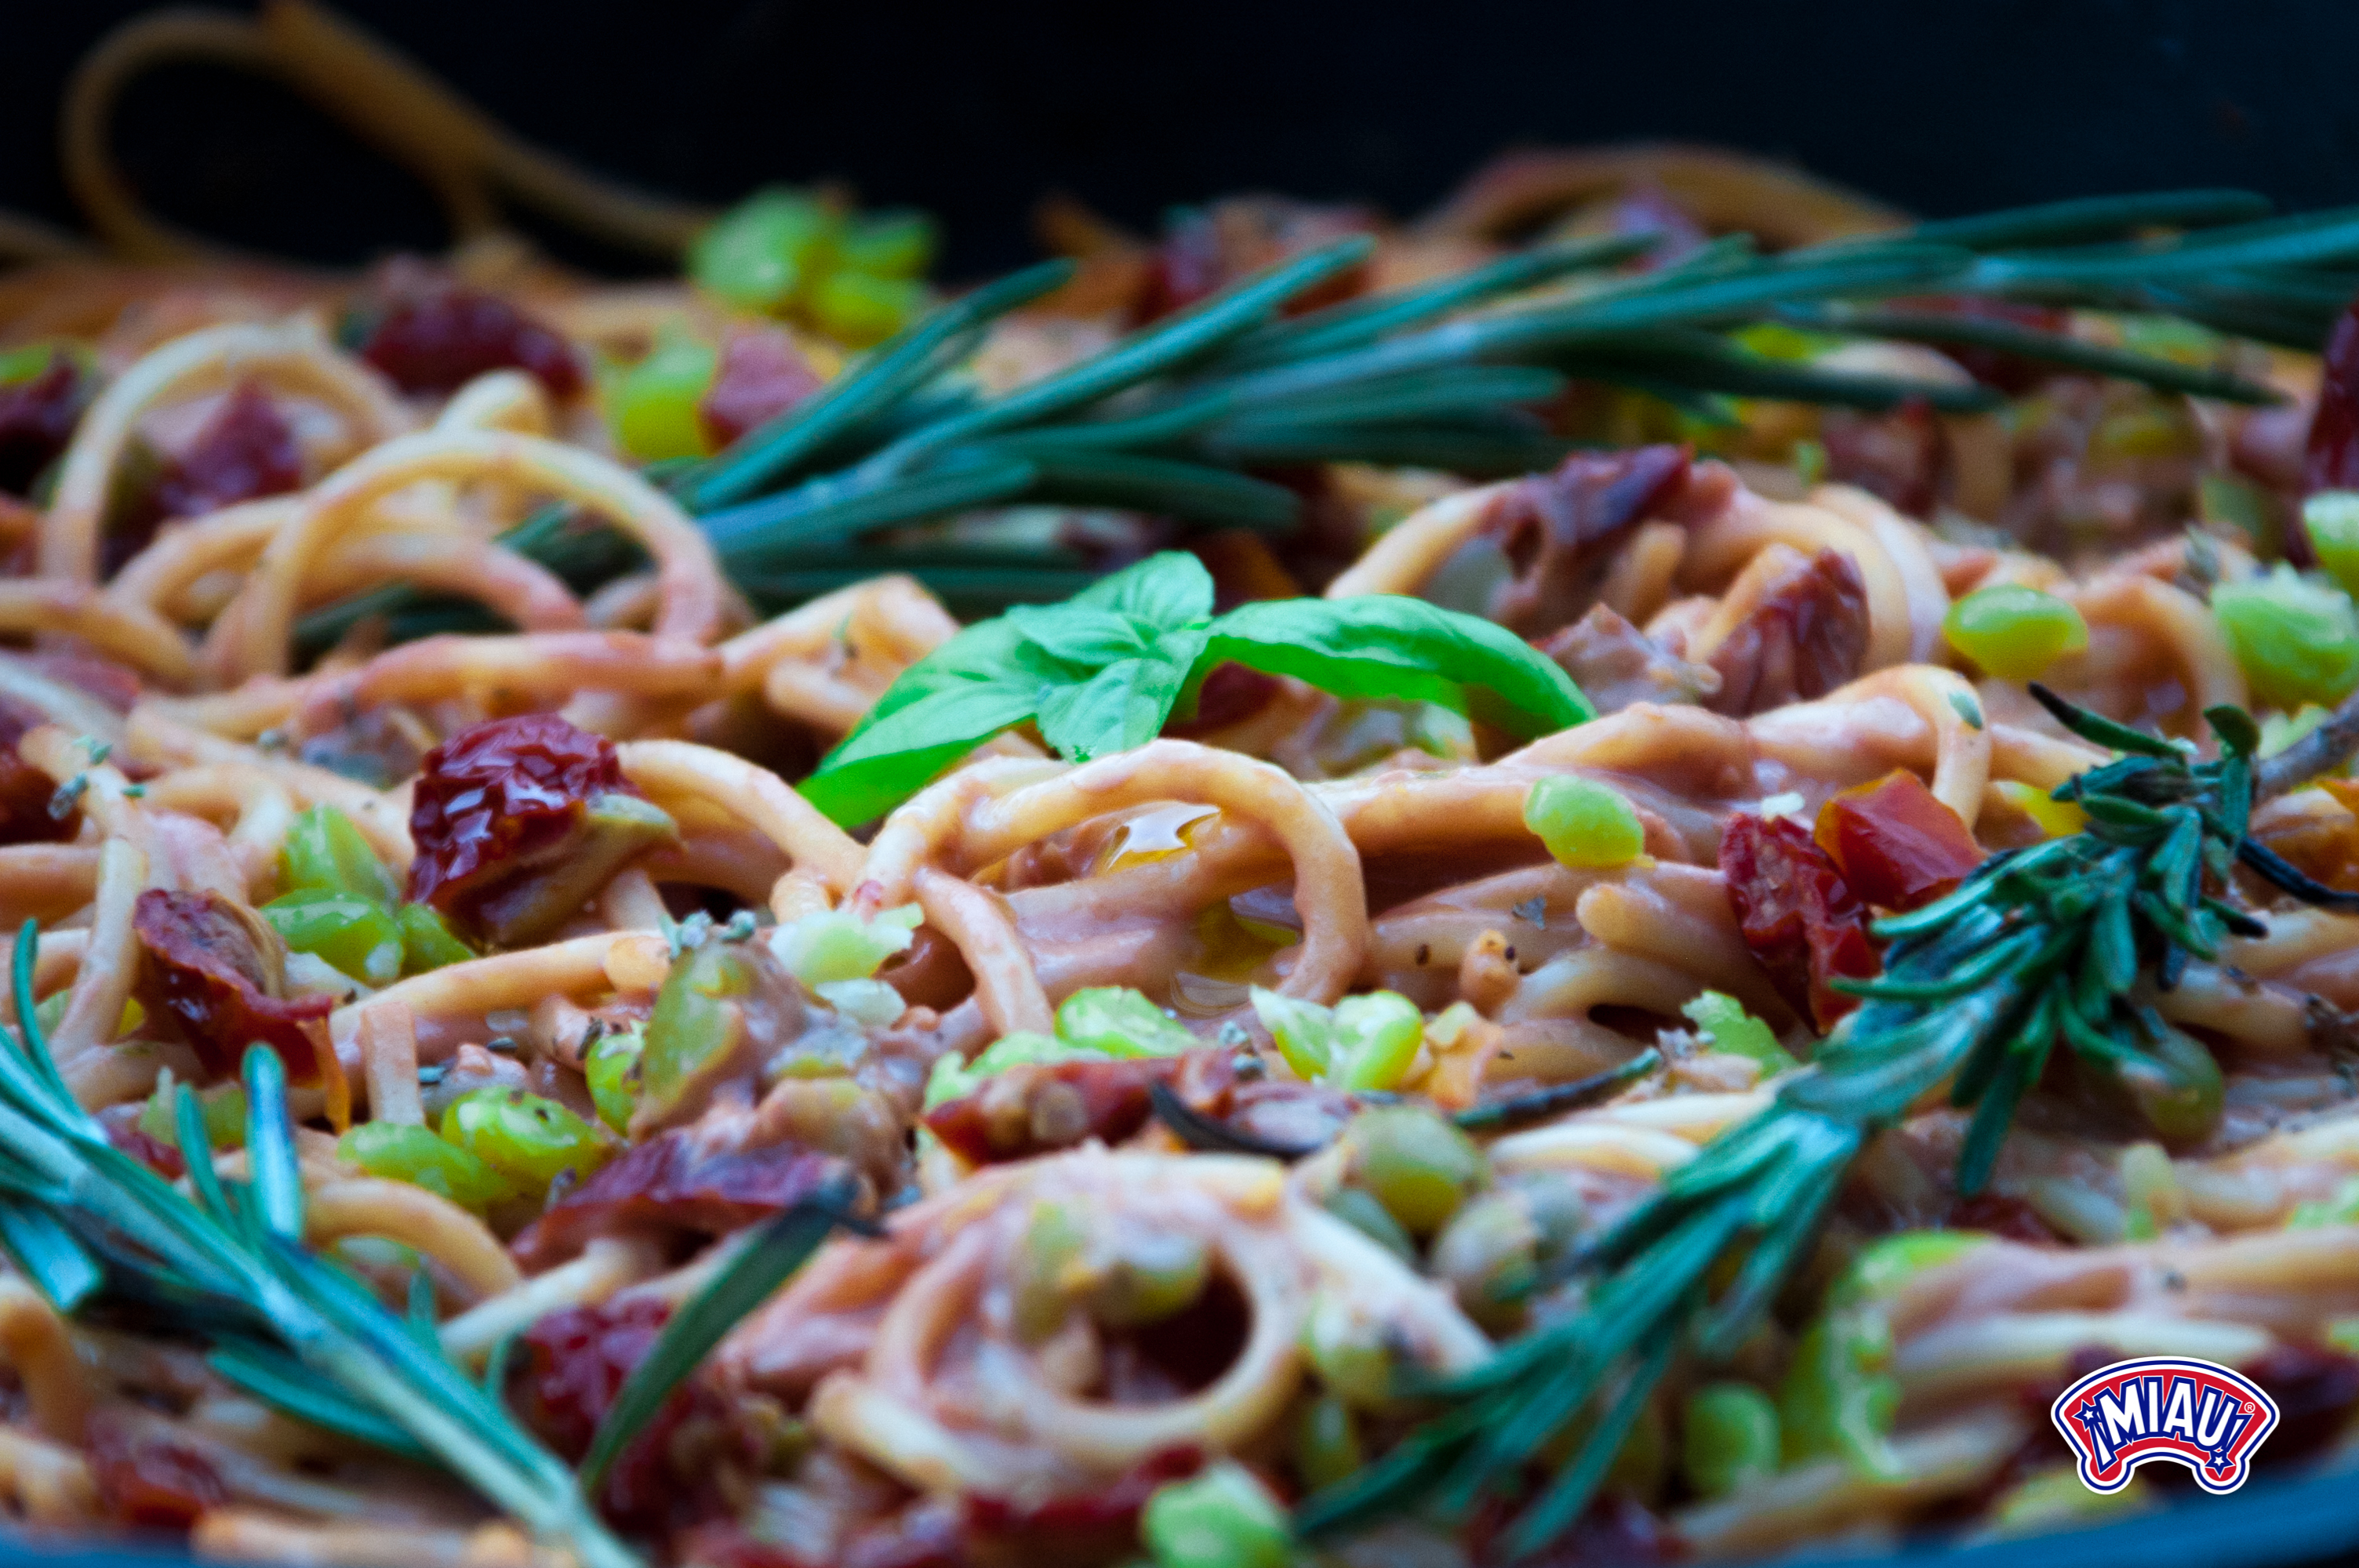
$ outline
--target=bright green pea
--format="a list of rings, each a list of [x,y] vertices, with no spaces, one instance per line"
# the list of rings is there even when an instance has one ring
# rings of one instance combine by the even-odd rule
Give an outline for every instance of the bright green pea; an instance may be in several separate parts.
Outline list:
[[[1070,1045],[1049,1035],[1019,1031],[1004,1036],[964,1062],[949,1054],[937,1060],[929,1075],[923,1102],[927,1110],[975,1091],[988,1076],[1019,1064],[1052,1065],[1060,1062],[1111,1059],[1104,1053]]]
[[[1191,1238],[1169,1232],[1139,1231],[1124,1234],[1107,1249],[1104,1256],[1091,1256],[1084,1303],[1097,1322],[1115,1326],[1138,1326],[1164,1321],[1193,1304],[1201,1296],[1209,1277],[1209,1260],[1204,1245]]]
[[[1330,1392],[1359,1408],[1382,1409],[1394,1401],[1394,1352],[1383,1323],[1337,1291],[1321,1291],[1312,1296],[1302,1321],[1301,1347],[1308,1363]]]
[[[1740,1001],[1721,992],[1706,990],[1682,1007],[1682,1013],[1711,1041],[1714,1051],[1744,1056],[1759,1064],[1766,1074],[1773,1075],[1789,1070],[1799,1065],[1783,1047],[1767,1023],[1748,1012]]]
[[[562,1172],[572,1171],[579,1179],[592,1173],[614,1151],[614,1137],[557,1102],[513,1088],[485,1087],[462,1096],[444,1111],[440,1132],[445,1141],[471,1154],[527,1193],[543,1192]]]
[[[1268,1030],[1288,1066],[1304,1080],[1318,1080],[1329,1067],[1334,1047],[1334,1019],[1331,1011],[1316,1003],[1292,998],[1256,986],[1249,994],[1259,1021]]]
[[[2348,593],[2359,594],[2359,492],[2328,491],[2310,496],[2302,505],[2302,522],[2311,540],[2321,566]]]
[[[1351,1181],[1373,1195],[1412,1237],[1429,1237],[1443,1226],[1481,1183],[1485,1167],[1482,1152],[1466,1134],[1436,1112],[1420,1105],[1379,1106],[1361,1112],[1348,1128]]]
[[[822,203],[803,193],[776,189],[759,192],[725,214],[697,237],[690,249],[688,267],[695,282],[739,308],[776,313],[783,311],[834,265],[842,228],[842,219]]]
[[[1150,1497],[1140,1518],[1140,1536],[1159,1568],[1285,1568],[1293,1554],[1285,1510],[1252,1474],[1234,1461],[1223,1460],[1190,1479],[1165,1485]]]
[[[1783,1454],[1788,1464],[1825,1456],[1841,1456],[1861,1473],[1880,1479],[1897,1479],[1904,1470],[1889,1441],[1900,1399],[1899,1382],[1888,1371],[1894,1347],[1889,1325],[1879,1311],[1831,1311],[1812,1323],[1798,1342],[1778,1391],[1777,1405]]]
[[[1570,868],[1602,868],[1625,864],[1644,853],[1645,829],[1634,806],[1618,791],[1599,782],[1573,775],[1554,775],[1537,782],[1526,795],[1523,820],[1558,862]]]
[[[1322,1206],[1412,1268],[1417,1264],[1416,1243],[1386,1207],[1372,1195],[1357,1186],[1340,1185],[1324,1198]]]
[[[1067,1280],[1087,1242],[1087,1233],[1074,1213],[1064,1205],[1044,1200],[1035,1204],[1011,1272],[1013,1320],[1021,1337],[1035,1344],[1057,1331],[1065,1322],[1073,1304]]]
[[[1993,1240],[1987,1233],[1974,1230],[1911,1230],[1883,1237],[1866,1245],[1853,1260],[1830,1291],[1829,1303],[1837,1307],[1850,1307],[1886,1298],[1914,1275],[1951,1261]]]
[[[475,958],[475,952],[453,934],[440,914],[423,903],[404,903],[395,912],[403,944],[403,976],[413,976]]]
[[[810,297],[810,308],[815,323],[832,339],[855,346],[866,346],[891,336],[922,313],[931,295],[926,286],[918,280],[878,276],[867,273],[836,270],[819,279]]]
[[[1348,997],[1333,1008],[1333,1042],[1326,1081],[1350,1092],[1395,1090],[1408,1073],[1423,1041],[1424,1019],[1417,1005],[1397,993],[1383,991]]]
[[[315,955],[339,971],[371,987],[384,987],[400,977],[404,965],[404,935],[395,917],[380,903],[348,894],[307,891],[288,893],[263,906],[259,913],[292,951]]]
[[[2089,1063],[2090,1071],[2125,1094],[2131,1104],[2158,1135],[2167,1140],[2184,1142],[2205,1137],[2218,1125],[2223,1110],[2224,1083],[2217,1060],[2206,1046],[2175,1030],[2165,1030],[2149,1050],[2125,1061],[2109,1058]]]
[[[645,1027],[645,1046],[639,1062],[642,1108],[666,1112],[684,1101],[708,1075],[725,1066],[736,1055],[746,1025],[739,1000],[751,995],[756,986],[752,958],[735,944],[710,940],[673,962]]]
[[[931,219],[919,211],[882,212],[854,221],[840,243],[840,263],[845,269],[879,277],[913,278],[923,275],[932,261],[938,243],[936,228]]]
[[[625,1133],[638,1100],[638,1069],[645,1044],[644,1025],[636,1025],[630,1028],[606,1031],[592,1044],[584,1065],[587,1085],[601,1120],[618,1133]]]
[[[847,910],[824,911],[805,915],[775,929],[767,939],[772,951],[798,980],[807,987],[873,977],[889,958],[909,948],[924,915],[917,904],[913,903],[885,910],[867,919]]]
[[[242,1084],[233,1080],[196,1091],[209,1143],[216,1151],[244,1148],[248,1103]],[[168,1070],[142,1108],[136,1124],[141,1131],[168,1147],[178,1148],[178,1085]]]
[[[2296,1206],[2284,1224],[2287,1229],[2301,1229],[2359,1223],[2359,1176],[2344,1178],[2330,1199],[2303,1202]]]
[[[1054,1021],[1058,1038],[1069,1045],[1098,1051],[1111,1057],[1126,1058],[1172,1055],[1192,1049],[1200,1043],[1187,1029],[1134,989],[1117,987],[1095,987],[1076,991],[1059,1006]]]
[[[1297,1476],[1311,1488],[1323,1487],[1339,1482],[1360,1470],[1364,1459],[1356,1419],[1350,1406],[1331,1393],[1302,1400],[1298,1406],[1292,1434],[1292,1457]]]
[[[1686,1405],[1682,1440],[1682,1465],[1691,1487],[1704,1498],[1722,1498],[1776,1473],[1781,1462],[1781,1442],[1777,1410],[1765,1393],[1748,1383],[1729,1381],[1708,1384],[1690,1396]]]
[[[334,806],[316,806],[296,815],[286,836],[278,860],[282,892],[310,892],[345,894],[389,906],[400,897],[393,878],[351,818]]]
[[[1942,623],[1950,645],[1988,674],[2004,679],[2021,680],[2039,676],[2059,656],[2088,646],[2088,628],[2077,608],[2052,595],[2020,584],[2002,584],[1976,590],[1952,604]]]
[[[2332,705],[2359,686],[2359,613],[2347,593],[2302,578],[2282,564],[2270,575],[2214,587],[2211,605],[2233,652],[2261,701],[2291,709],[2305,701]]]
[[[353,1127],[338,1142],[338,1154],[374,1176],[400,1181],[428,1190],[476,1213],[517,1194],[518,1187],[475,1153],[444,1140],[428,1127],[373,1121]]]
[[[715,348],[677,332],[661,338],[651,351],[634,364],[611,371],[602,378],[601,393],[606,418],[618,446],[642,463],[704,456],[708,445],[698,407],[712,383],[719,360]]]

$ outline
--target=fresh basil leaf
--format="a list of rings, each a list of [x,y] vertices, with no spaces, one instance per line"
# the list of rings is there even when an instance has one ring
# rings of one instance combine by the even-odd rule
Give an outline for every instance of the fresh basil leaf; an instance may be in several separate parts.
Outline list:
[[[805,798],[837,824],[849,827],[871,821],[902,803],[976,746],[1035,714],[1043,700],[1044,683],[1034,679],[965,682],[930,691],[900,705],[885,720],[864,725],[827,757],[818,771],[798,786]]]
[[[1208,628],[1197,624],[1165,633],[1144,656],[1119,661],[1105,667],[1083,685],[1055,690],[1040,706],[1038,721],[1043,738],[1069,761],[1080,762],[1144,744],[1159,733],[1180,695],[1210,633]]]
[[[1006,618],[1022,633],[1026,640],[1052,658],[1090,670],[1099,669],[1116,661],[1137,658],[1147,652],[1158,629],[1129,614],[1079,602],[1048,606],[1017,606],[1007,611]]]
[[[1561,668],[1514,634],[1485,620],[1440,609],[1421,600],[1397,595],[1370,595],[1347,599],[1275,600],[1247,604],[1216,621],[1195,670],[1197,678],[1229,660],[1271,674],[1292,676],[1339,697],[1421,699],[1437,703],[1530,740],[1595,718],[1593,707]]]
[[[1199,558],[1186,552],[1169,551],[1157,554],[1115,573],[1077,594],[1069,603],[1113,611],[1147,622],[1158,630],[1169,630],[1212,615],[1215,589],[1211,576]]]

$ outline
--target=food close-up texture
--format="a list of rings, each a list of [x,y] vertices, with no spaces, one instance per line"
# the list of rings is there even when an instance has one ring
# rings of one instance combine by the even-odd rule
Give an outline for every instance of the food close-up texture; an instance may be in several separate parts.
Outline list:
[[[2287,213],[2234,189],[2098,198],[1932,222],[1753,156],[1682,145],[1508,154],[1419,217],[1253,194],[1127,231],[1068,199],[1039,213],[1047,262],[979,285],[935,276],[935,225],[832,186],[777,186],[712,211],[629,193],[523,144],[328,14],[282,2],[254,21],[171,12],[114,35],[69,86],[64,151],[92,237],[0,224],[0,914],[13,943],[0,1064],[0,1509],[11,1541],[147,1543],[241,1563],[910,1568],[1447,1568],[1698,1561],[2013,1537],[2209,1501],[2169,1465],[2103,1496],[2082,1486],[2048,1407],[2085,1373],[2140,1355],[2217,1361],[2277,1401],[2265,1477],[2337,1462],[2359,1405],[2359,210]],[[110,104],[149,65],[188,57],[353,87],[341,110],[428,176],[460,236],[451,250],[332,274],[233,252],[153,217],[106,156]],[[617,284],[559,265],[501,220],[508,203],[649,258],[662,276]]]

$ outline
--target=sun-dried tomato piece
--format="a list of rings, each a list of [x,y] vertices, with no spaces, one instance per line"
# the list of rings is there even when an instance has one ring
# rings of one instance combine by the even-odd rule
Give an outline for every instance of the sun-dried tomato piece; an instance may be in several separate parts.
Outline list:
[[[629,1233],[669,1238],[681,1235],[717,1236],[756,1223],[810,1195],[846,1169],[842,1161],[789,1144],[716,1151],[692,1129],[679,1128],[632,1147],[549,1208],[515,1238],[511,1249],[522,1266],[534,1271],[571,1257],[594,1238]]]
[[[1895,911],[1913,910],[1950,892],[1986,857],[1957,814],[1942,804],[1913,773],[1897,769],[1878,781],[1842,792],[1829,800],[1818,816],[1814,836],[1854,892],[1869,905]]]
[[[1748,716],[1792,702],[1821,697],[1859,676],[1868,644],[1867,599],[1863,577],[1850,556],[1824,548],[1774,580],[1753,609],[1713,650],[1708,663],[1720,678],[1720,688],[1704,701],[1712,710],[1734,717]]]
[[[1225,663],[1215,667],[1199,687],[1195,713],[1190,719],[1166,723],[1164,733],[1187,739],[1208,734],[1243,720],[1260,711],[1279,689],[1277,678],[1237,663]]]
[[[108,1108],[95,1118],[111,1145],[168,1179],[177,1180],[186,1173],[186,1162],[179,1150],[147,1132],[137,1122],[144,1107],[144,1101]]]
[[[260,385],[250,379],[240,382],[212,413],[189,446],[165,462],[154,483],[109,529],[102,543],[103,568],[109,577],[147,546],[164,520],[201,515],[247,500],[291,492],[301,485],[304,476],[300,450],[292,427]]]
[[[560,841],[578,823],[590,798],[603,794],[636,795],[624,776],[613,743],[550,714],[527,714],[474,724],[429,752],[415,786],[410,827],[417,852],[408,874],[407,896],[449,915],[467,918],[485,892],[516,864]]]
[[[1916,517],[1931,517],[1943,492],[1952,462],[1944,427],[1928,401],[1914,395],[1884,411],[1831,410],[1821,419],[1821,436],[1826,458],[1826,476],[1830,481],[1856,486],[1880,497],[1897,510]]]
[[[949,1149],[977,1163],[1014,1160],[1075,1145],[1091,1137],[1113,1144],[1136,1134],[1152,1113],[1151,1086],[1169,1082],[1188,1104],[1213,1117],[1224,1116],[1232,1104],[1232,1052],[1211,1050],[1159,1057],[1016,1064],[994,1074],[972,1093],[941,1104],[926,1115],[925,1124]]]
[[[422,281],[403,288],[373,327],[359,352],[408,394],[448,394],[489,371],[516,367],[532,374],[555,398],[570,398],[583,385],[582,369],[573,349],[563,338],[496,295],[448,282]]]
[[[2359,299],[2355,299],[2335,323],[2325,351],[2321,389],[2307,443],[2303,480],[2304,493],[2359,488]]]
[[[965,1519],[971,1530],[996,1537],[1014,1536],[1046,1549],[1053,1542],[1071,1548],[1098,1536],[1125,1535],[1132,1531],[1148,1498],[1164,1485],[1194,1476],[1203,1465],[1203,1454],[1193,1445],[1179,1445],[1149,1455],[1115,1478],[1090,1491],[1022,1501],[973,1493],[965,1498]]]
[[[71,440],[84,401],[82,379],[73,361],[61,351],[54,353],[46,368],[26,380],[0,388],[0,491],[27,495],[39,475],[60,454]]]
[[[118,1411],[103,1409],[91,1415],[85,1439],[85,1452],[102,1506],[114,1521],[135,1528],[185,1530],[205,1512],[226,1503],[228,1492],[221,1477],[204,1455],[192,1447],[157,1433],[139,1430],[132,1419]]]
[[[137,897],[133,925],[147,957],[139,995],[150,1011],[172,1019],[212,1075],[234,1074],[249,1043],[263,1043],[283,1058],[290,1082],[305,1085],[321,1081],[322,1044],[312,1028],[332,1011],[332,1000],[322,995],[290,1000],[274,993],[283,987],[282,960],[266,946],[277,939],[218,893],[147,890]]]
[[[77,835],[82,822],[78,805],[60,815],[51,815],[50,805],[58,798],[55,783],[47,773],[20,759],[16,745],[27,731],[48,721],[46,717],[14,700],[0,696],[0,845],[69,841]]]
[[[1745,939],[1781,994],[1797,1011],[1813,1019],[1822,1032],[1858,1004],[1856,999],[1831,989],[1828,982],[1837,977],[1871,978],[1881,965],[1865,930],[1866,909],[1831,859],[1798,823],[1743,812],[1730,820],[1723,837],[1718,860]]]
[[[666,1303],[644,1299],[563,1308],[541,1318],[521,1336],[510,1386],[526,1422],[560,1455],[576,1463],[583,1456],[628,1376],[651,1349],[670,1314]],[[597,1500],[602,1512],[621,1529],[649,1533],[663,1531],[683,1515],[703,1511],[709,1475],[682,1476],[674,1463],[674,1440],[692,1420],[725,1432],[726,1411],[715,1394],[691,1379],[676,1388],[611,1466]]]
[[[734,330],[723,342],[713,381],[697,406],[705,433],[717,447],[724,447],[821,390],[825,383],[802,356],[789,335],[780,328],[764,327]]]
[[[1483,533],[1496,540],[1517,575],[1492,597],[1491,617],[1527,638],[1541,637],[1578,620],[1589,609],[1613,545],[1638,523],[1669,506],[1688,481],[1690,464],[1686,448],[1658,445],[1619,451],[1573,454],[1553,472],[1527,478],[1503,491],[1486,518]]]

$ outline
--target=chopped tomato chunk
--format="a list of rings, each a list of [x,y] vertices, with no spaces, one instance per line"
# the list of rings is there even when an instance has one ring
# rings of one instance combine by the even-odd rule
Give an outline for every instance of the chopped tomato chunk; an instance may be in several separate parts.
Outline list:
[[[1962,820],[1910,772],[1897,769],[1884,778],[1838,794],[1821,810],[1814,836],[1854,892],[1870,905],[1895,911],[1912,910],[1950,892],[1985,858]]]
[[[1828,982],[1839,977],[1869,979],[1881,966],[1865,929],[1866,908],[1832,860],[1797,822],[1744,813],[1732,819],[1723,834],[1719,861],[1744,937],[1788,1003],[1824,1030],[1857,1005],[1856,1000],[1832,989]]]

